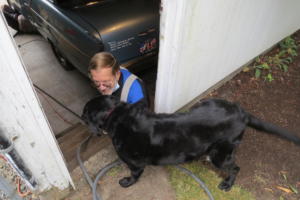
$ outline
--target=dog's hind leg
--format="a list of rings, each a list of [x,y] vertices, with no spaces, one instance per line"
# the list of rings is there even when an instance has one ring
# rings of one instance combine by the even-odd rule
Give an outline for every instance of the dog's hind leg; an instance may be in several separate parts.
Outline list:
[[[218,168],[222,170],[223,170],[229,174],[219,185],[219,189],[227,191],[229,191],[234,183],[235,180],[240,168],[235,164],[234,153],[236,145],[233,144],[229,142],[221,142],[223,143],[218,143],[211,151],[209,155],[213,164]]]
[[[136,183],[139,177],[140,177],[144,170],[144,167],[139,167],[129,163],[125,162],[130,170],[131,172],[131,176],[129,177],[125,177],[121,179],[120,178],[119,184],[123,187],[128,187],[135,183],[135,181]]]

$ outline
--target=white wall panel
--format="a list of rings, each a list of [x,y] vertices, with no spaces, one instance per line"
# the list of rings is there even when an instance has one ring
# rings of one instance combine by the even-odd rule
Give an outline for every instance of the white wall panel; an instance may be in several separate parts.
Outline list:
[[[160,47],[159,64],[155,104],[155,110],[158,112],[173,112],[186,104],[250,60],[300,28],[300,0],[231,0],[227,1],[215,0],[162,0]]]

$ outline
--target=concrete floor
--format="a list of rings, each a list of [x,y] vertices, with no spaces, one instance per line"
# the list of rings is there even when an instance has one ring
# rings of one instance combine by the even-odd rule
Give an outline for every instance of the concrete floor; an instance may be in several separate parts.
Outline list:
[[[70,71],[66,71],[61,67],[54,54],[48,42],[38,34],[24,34],[15,36],[15,41],[32,82],[37,86],[45,91],[80,116],[84,105],[91,97],[97,94],[96,90],[91,87],[88,79],[76,70]],[[53,100],[38,90],[36,88],[36,91],[44,111],[55,135],[80,121],[74,115],[54,102]],[[0,5],[6,2],[6,0],[0,0]],[[13,36],[16,32],[12,29],[10,29]]]
[[[97,94],[96,90],[90,86],[90,81],[83,75],[76,70],[70,71],[66,71],[61,67],[54,54],[49,43],[39,35],[32,35],[25,34],[15,36],[16,45],[17,44],[22,58],[24,62],[29,75],[33,83],[34,84],[46,92],[80,116],[84,105],[89,99]],[[35,89],[42,105],[44,111],[52,128],[54,133],[57,134],[80,121],[71,113],[55,102],[49,97],[39,90]]]

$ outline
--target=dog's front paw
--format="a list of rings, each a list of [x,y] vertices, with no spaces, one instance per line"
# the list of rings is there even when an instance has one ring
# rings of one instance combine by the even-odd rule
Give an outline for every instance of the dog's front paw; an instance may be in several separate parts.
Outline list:
[[[135,183],[136,181],[134,178],[130,177],[124,177],[126,178],[120,179],[119,184],[123,187],[128,187]]]
[[[225,190],[226,192],[230,190],[232,186],[232,185],[227,182],[227,181],[223,181],[219,184],[218,188],[222,190]]]

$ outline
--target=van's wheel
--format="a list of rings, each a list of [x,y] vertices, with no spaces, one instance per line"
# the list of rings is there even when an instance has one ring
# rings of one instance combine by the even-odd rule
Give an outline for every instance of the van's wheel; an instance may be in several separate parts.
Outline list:
[[[20,14],[20,8],[16,8],[15,5],[10,1],[12,0],[7,0],[7,3],[9,7],[17,13]]]
[[[66,71],[70,71],[75,69],[75,67],[66,59],[68,58],[65,58],[56,46],[54,46],[52,42],[50,42],[52,49],[57,59],[61,65]]]
[[[7,5],[8,3],[9,7],[15,10],[13,6],[12,5],[11,0],[7,0]]]

